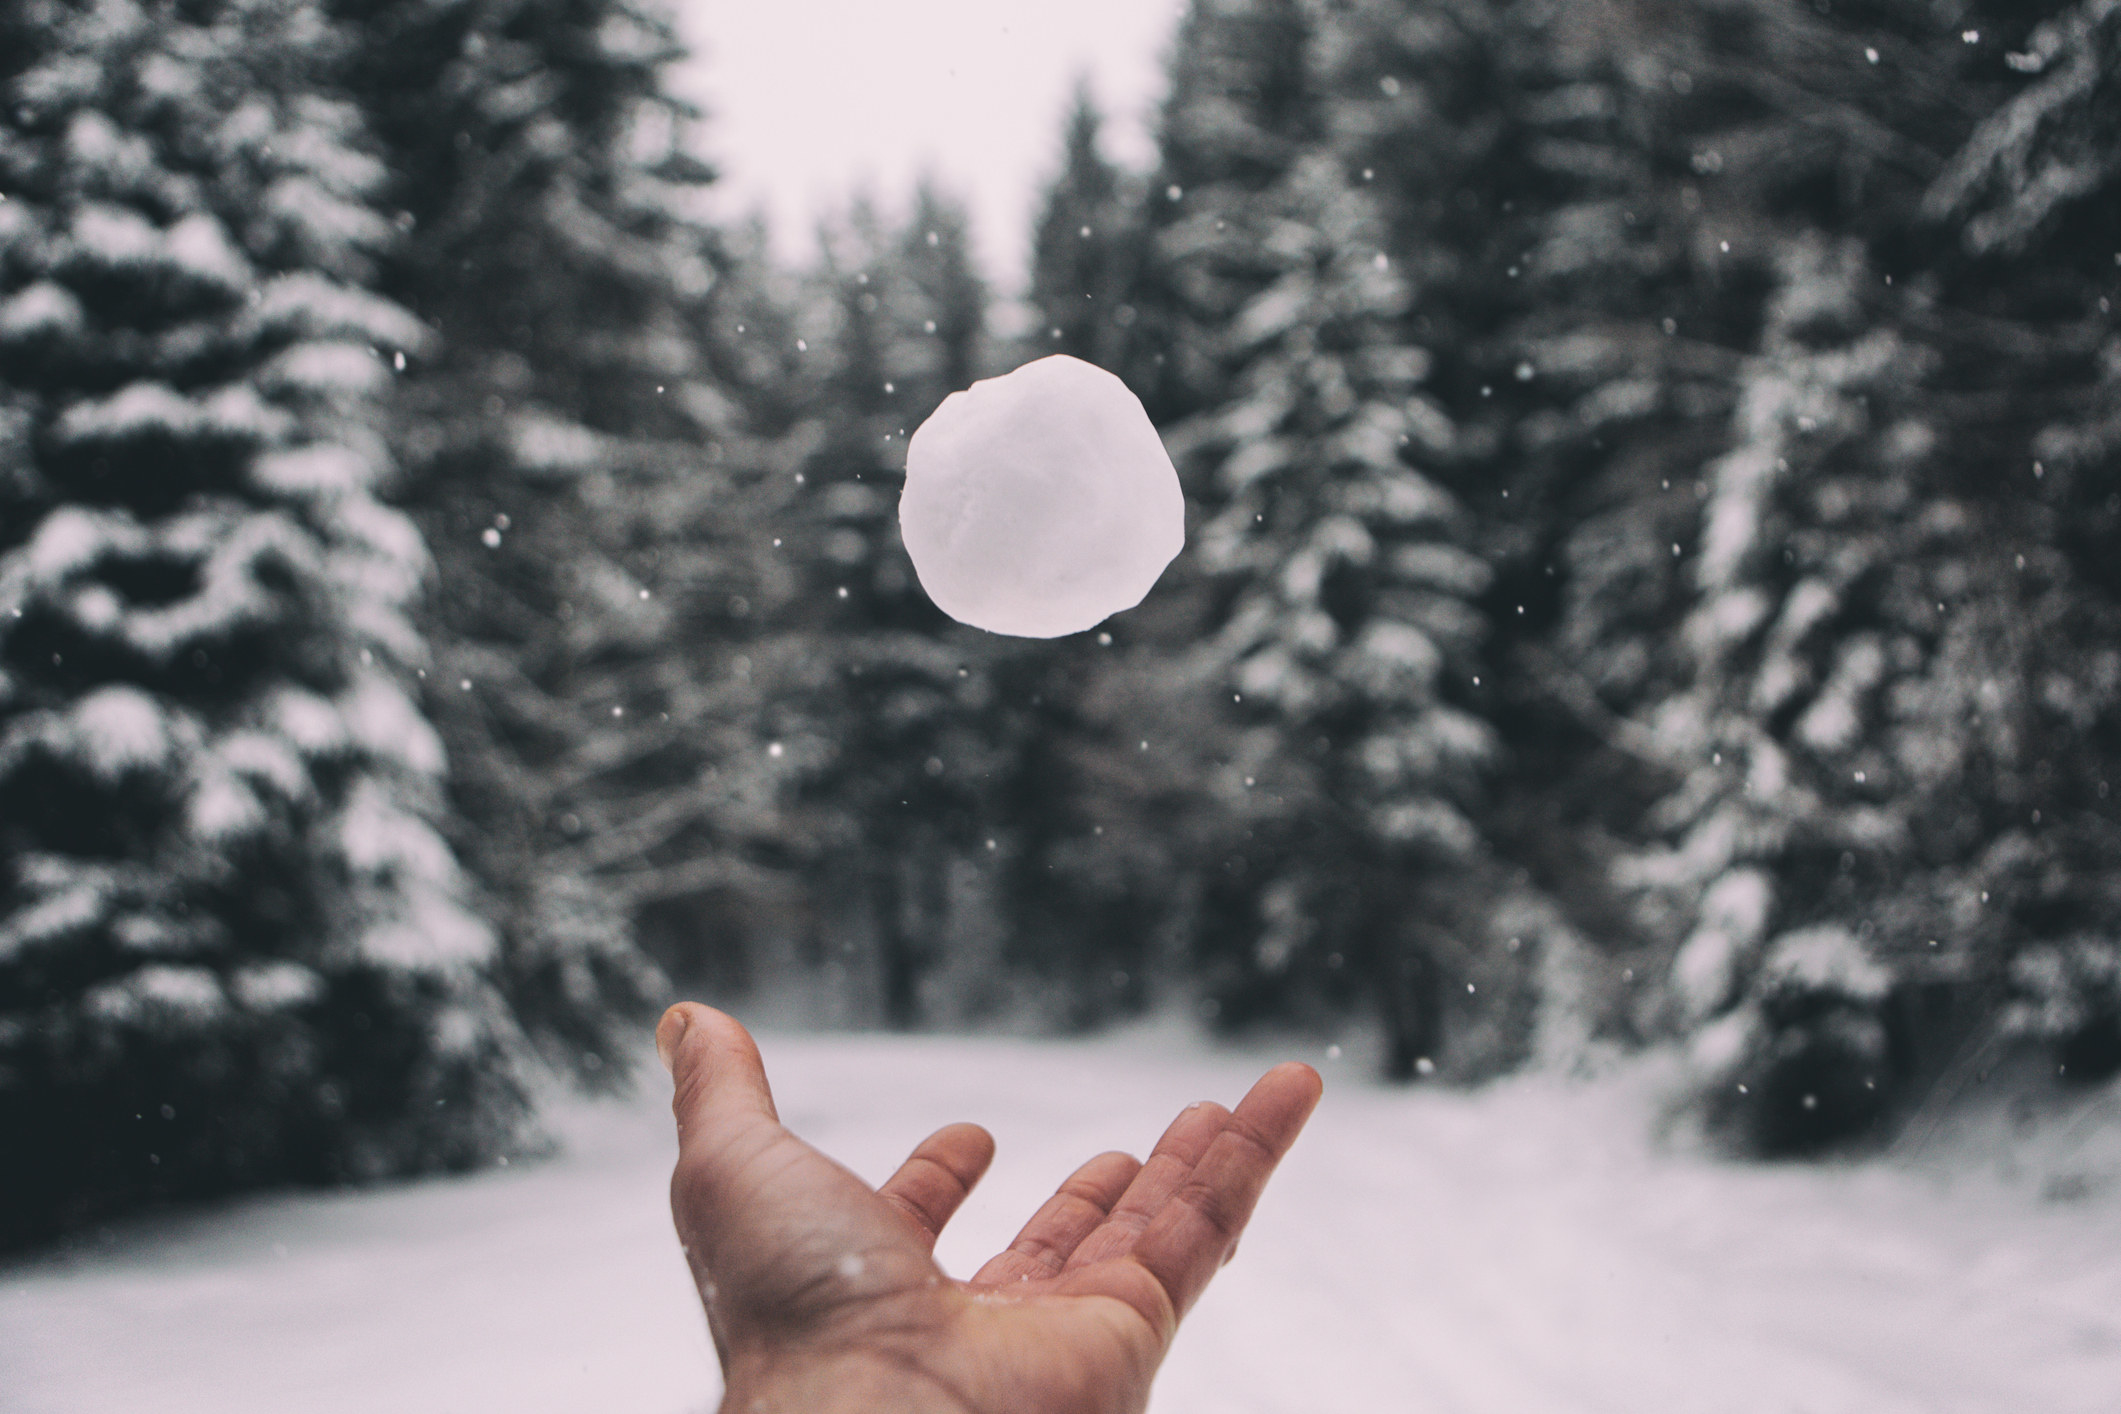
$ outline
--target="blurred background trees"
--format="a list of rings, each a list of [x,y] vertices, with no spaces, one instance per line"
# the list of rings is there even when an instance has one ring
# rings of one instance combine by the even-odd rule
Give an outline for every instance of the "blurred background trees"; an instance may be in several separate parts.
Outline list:
[[[703,217],[712,138],[668,91],[669,27],[627,0],[35,0],[0,25],[0,1117],[29,1140],[7,1171],[11,1238],[150,1196],[478,1163],[506,1145],[538,1073],[611,1083],[669,984],[830,1024],[1083,1026],[1170,1004],[1222,1026],[1373,1027],[1389,1074],[1473,1077],[1591,1043],[1679,1045],[1702,1113],[1765,1152],[1884,1132],[2016,1053],[2086,1080],[2121,1071],[2121,835],[2112,798],[2121,705],[2121,345],[2114,334],[2121,4],[1196,0],[1176,36],[1150,170],[1110,163],[1087,88],[1066,120],[1013,318],[975,273],[962,208],[938,188],[848,206],[806,268],[776,262],[762,229]],[[1181,468],[1193,546],[1142,608],[1070,641],[1005,641],[951,624],[921,594],[896,538],[906,438],[951,390],[1056,350],[1114,368],[1142,395]]]

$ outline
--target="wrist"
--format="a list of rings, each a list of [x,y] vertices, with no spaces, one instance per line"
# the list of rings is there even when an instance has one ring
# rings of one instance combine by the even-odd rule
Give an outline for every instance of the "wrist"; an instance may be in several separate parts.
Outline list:
[[[770,1361],[736,1360],[729,1369],[720,1414],[979,1414],[978,1410],[957,1392],[913,1362],[849,1354]]]

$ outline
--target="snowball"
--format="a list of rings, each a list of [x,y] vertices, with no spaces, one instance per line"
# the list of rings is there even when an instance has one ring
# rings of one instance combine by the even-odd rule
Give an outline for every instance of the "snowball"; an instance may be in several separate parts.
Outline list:
[[[911,437],[900,516],[903,539],[923,587],[938,606],[959,622],[1003,634],[1046,639],[1079,632],[1139,603],[1183,545],[1183,500],[1174,468],[1141,404],[1117,376],[1067,355],[1053,355],[951,395]]]

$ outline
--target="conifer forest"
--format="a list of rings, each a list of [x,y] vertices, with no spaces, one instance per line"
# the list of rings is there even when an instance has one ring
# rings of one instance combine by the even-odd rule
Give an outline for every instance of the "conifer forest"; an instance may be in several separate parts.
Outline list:
[[[670,998],[774,1008],[810,1027],[1076,1035],[1167,1012],[1208,1035],[1366,1033],[1387,1081],[1458,1086],[1595,1052],[1669,1051],[1699,1122],[1745,1157],[1819,1156],[1889,1141],[2009,1063],[2085,1088],[2121,1070],[2121,0],[1192,0],[1170,47],[1149,167],[1108,161],[1088,90],[1058,130],[1016,319],[974,262],[966,206],[941,185],[841,207],[798,262],[758,223],[709,218],[714,125],[674,92],[675,30],[647,0],[0,0],[0,1248],[38,1244],[125,1211],[246,1191],[475,1169],[520,1140],[551,1086],[620,1087]],[[1117,372],[1147,406],[1185,488],[1188,546],[1142,606],[1071,638],[1007,639],[951,622],[922,592],[898,538],[906,439],[949,392],[1058,351]]]

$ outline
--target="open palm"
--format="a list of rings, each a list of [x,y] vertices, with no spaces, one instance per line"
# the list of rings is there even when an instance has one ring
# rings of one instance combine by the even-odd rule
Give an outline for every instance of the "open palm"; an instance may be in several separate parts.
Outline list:
[[[930,1255],[939,1232],[989,1165],[994,1141],[978,1125],[953,1124],[926,1138],[892,1177],[876,1190],[779,1124],[756,1043],[733,1017],[690,1003],[666,1013],[657,1042],[675,1078],[680,1154],[672,1185],[673,1212],[725,1370],[728,1410],[915,1410],[954,1414],[1139,1411],[1179,1321],[1235,1246],[1262,1188],[1319,1100],[1320,1079],[1307,1065],[1283,1064],[1263,1077],[1233,1112],[1206,1101],[1181,1111],[1145,1163],[1115,1152],[1085,1162],[1030,1219],[1013,1243],[966,1282],[946,1278]]]

